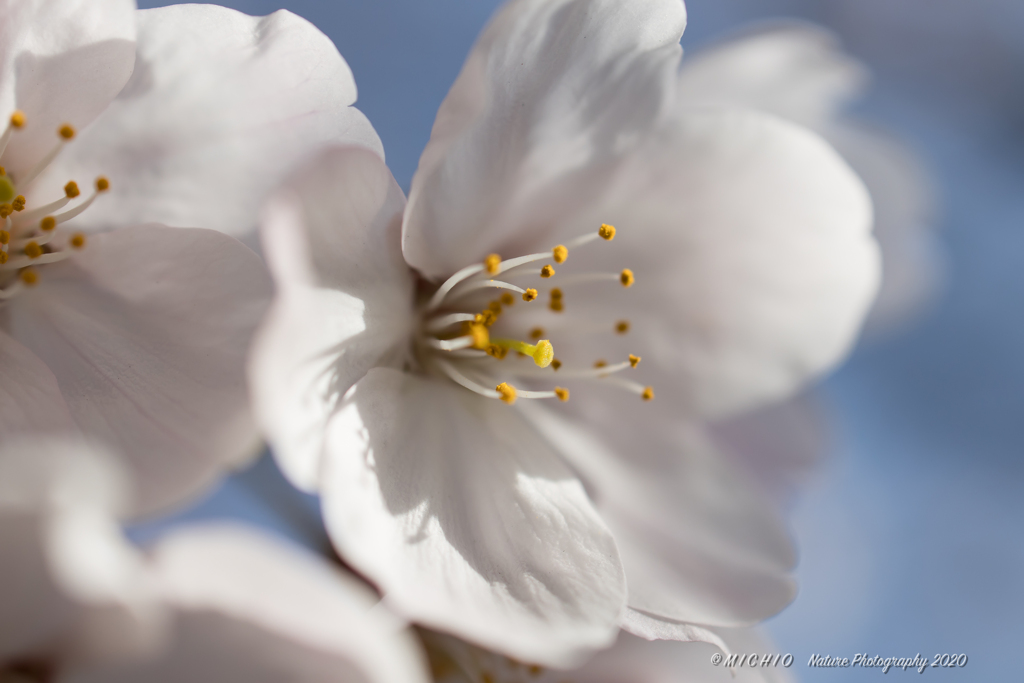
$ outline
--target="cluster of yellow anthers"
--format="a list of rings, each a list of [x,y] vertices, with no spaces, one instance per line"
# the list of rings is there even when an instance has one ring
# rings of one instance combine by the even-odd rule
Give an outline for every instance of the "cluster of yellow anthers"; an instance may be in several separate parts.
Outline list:
[[[75,137],[76,131],[71,125],[65,124],[58,129],[58,142],[34,167],[15,176],[9,175],[4,167],[0,165],[0,220],[4,221],[0,233],[0,274],[17,272],[18,276],[13,283],[0,280],[0,300],[10,298],[21,285],[33,286],[39,279],[34,266],[57,262],[69,257],[70,251],[56,248],[57,227],[83,213],[95,200],[97,196],[110,188],[109,180],[101,176],[96,179],[93,194],[84,201],[69,210],[56,213],[82,194],[76,182],[70,181],[64,187],[64,196],[52,202],[27,209],[28,202],[25,195],[19,193],[19,187],[26,188],[42,173],[57,156],[65,145]],[[24,112],[16,111],[9,118],[8,125],[0,139],[0,157],[2,157],[12,137],[26,126],[27,120]],[[86,241],[85,234],[77,232],[67,236],[67,246],[73,250],[84,248]]]
[[[614,226],[602,224],[597,232],[585,235],[545,252],[504,260],[497,254],[490,254],[483,261],[458,271],[437,290],[427,305],[420,346],[428,351],[425,363],[462,386],[481,395],[511,404],[518,398],[556,398],[567,402],[569,390],[559,386],[550,391],[525,391],[503,381],[492,390],[472,377],[487,373],[475,363],[488,357],[502,361],[513,350],[520,356],[532,358],[537,367],[559,371],[563,364],[554,357],[554,348],[540,327],[529,331],[534,343],[508,338],[492,337],[490,331],[505,310],[515,303],[514,291],[527,303],[538,299],[538,289],[520,287],[507,281],[494,279],[498,274],[536,275],[545,280],[555,276],[555,266],[549,263],[534,271],[520,269],[524,265],[550,258],[556,265],[567,261],[569,251],[599,238],[610,241],[616,236]],[[563,370],[561,376],[603,380],[637,394],[646,401],[653,398],[653,389],[611,375],[623,370],[636,367],[641,358],[631,354],[628,360],[614,365],[599,361],[592,370]],[[488,288],[507,290],[478,313],[445,312],[457,307],[454,302]],[[602,280],[617,281],[626,288],[635,283],[633,271],[625,269],[618,273],[593,273],[569,276],[562,281],[562,286]],[[566,309],[562,288],[554,287],[550,289],[549,309],[559,314]],[[622,335],[629,331],[629,321],[618,321],[613,330]],[[537,378],[535,372],[513,369],[512,374]],[[456,324],[462,329],[457,334],[450,331]]]

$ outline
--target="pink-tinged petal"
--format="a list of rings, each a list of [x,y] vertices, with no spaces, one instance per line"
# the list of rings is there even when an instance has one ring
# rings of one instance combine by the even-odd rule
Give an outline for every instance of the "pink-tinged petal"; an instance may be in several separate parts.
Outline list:
[[[450,382],[413,376],[389,369],[373,369],[354,388],[330,426],[322,487],[325,524],[342,556],[380,588],[388,605],[411,620],[460,636],[523,661],[567,667],[613,640],[625,599],[625,587],[614,542],[593,509],[580,482],[564,466],[548,443],[514,407],[478,396]]]
[[[28,171],[59,142],[58,128],[67,123],[80,129],[90,124],[121,90],[132,74],[135,52],[135,2],[131,0],[0,0],[0,30],[4,34],[0,43],[0,135],[6,128],[14,110],[22,110],[26,120],[24,127],[16,131],[0,161],[13,176]]]
[[[748,108],[774,114],[815,129],[820,129],[834,119],[840,109],[860,93],[868,80],[867,69],[859,62],[843,52],[837,36],[820,27],[798,22],[787,22],[758,28],[685,56],[679,73],[675,107],[682,108],[709,105]]]
[[[126,477],[111,454],[91,446],[62,439],[8,439],[0,450],[0,542],[5,550],[0,555],[0,661],[30,661],[34,658],[69,659],[107,658],[132,654],[150,648],[159,633],[159,617],[138,556],[122,536],[116,516],[125,506],[129,495]]]
[[[594,387],[591,391],[574,390],[569,406],[589,421],[572,420],[548,410],[530,410],[530,418],[579,475],[616,540],[628,584],[630,607],[667,620],[713,626],[750,625],[776,613],[793,599],[794,585],[790,573],[796,560],[791,540],[775,508],[747,473],[731,464],[699,427],[680,420],[672,404],[659,398],[649,404],[632,395],[607,395],[609,391]]]
[[[295,485],[307,490],[316,489],[326,426],[346,391],[372,367],[402,358],[414,318],[412,275],[401,256],[400,233],[404,196],[383,162],[371,152],[353,147],[328,151],[291,179],[265,210],[262,233],[264,252],[278,286],[278,295],[255,341],[249,367],[256,416],[284,472]]]
[[[381,143],[367,119],[354,106],[356,90],[353,74],[330,40],[310,23],[284,10],[265,17],[252,17],[215,5],[178,5],[139,12],[138,57],[133,78],[101,119],[66,151],[48,177],[55,190],[69,179],[88,180],[100,174],[111,179],[111,193],[77,220],[82,227],[96,228],[154,221],[174,226],[205,227],[239,236],[256,229],[258,211],[266,196],[304,159],[327,143],[361,144],[383,155]]]
[[[632,352],[645,358],[642,369],[681,410],[716,418],[786,397],[839,361],[851,347],[876,292],[879,275],[878,248],[871,234],[871,201],[862,183],[833,149],[813,133],[759,112],[708,108],[676,117],[636,155],[603,205],[594,208],[590,222],[609,222],[620,228],[614,242],[581,254],[578,264],[615,272],[626,265],[636,273],[635,286],[593,288],[593,294],[566,292],[567,305],[584,312],[600,305],[606,318],[622,310],[637,332]]]
[[[52,371],[73,418],[85,434],[116,447],[127,459],[139,490],[135,512],[149,512],[198,494],[222,472],[253,455],[259,440],[249,411],[245,374],[245,359],[250,338],[269,301],[271,285],[263,263],[251,250],[232,238],[207,230],[143,226],[93,236],[76,257],[40,269],[40,284],[21,293],[10,305],[10,334],[34,351]]]
[[[0,432],[7,437],[20,432],[37,433],[74,433],[77,428],[69,412],[54,375],[42,360],[26,347],[4,332],[0,331]]]
[[[122,666],[101,668],[73,678],[77,681],[179,683],[206,681],[221,683],[317,683],[330,680],[378,683],[428,683],[424,657],[409,629],[375,605],[379,599],[367,587],[325,561],[289,544],[241,526],[221,525],[180,530],[156,547],[153,562],[166,604],[176,612],[176,627],[160,655]]]
[[[941,288],[944,272],[944,256],[934,232],[937,201],[929,174],[915,155],[898,140],[870,127],[839,121],[826,128],[826,136],[864,181],[871,195],[875,210],[875,235],[880,247],[883,277],[877,299],[868,319],[866,333],[878,335],[894,332],[911,324],[922,315]]]
[[[685,10],[680,0],[646,0],[624,3],[613,0],[517,0],[506,5],[484,31],[438,113],[431,136],[413,180],[404,230],[404,248],[407,260],[430,278],[446,276],[494,251],[510,256],[528,253],[582,203],[596,201],[620,160],[652,126],[668,104],[680,52],[678,42],[685,24]]]

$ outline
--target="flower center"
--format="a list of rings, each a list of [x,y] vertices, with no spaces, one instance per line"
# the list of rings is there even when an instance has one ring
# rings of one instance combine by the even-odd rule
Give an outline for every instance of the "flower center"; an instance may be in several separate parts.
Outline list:
[[[3,223],[0,233],[0,303],[10,299],[24,287],[36,285],[39,278],[38,266],[66,260],[77,250],[85,247],[86,239],[83,233],[67,233],[58,226],[85,212],[98,196],[109,189],[109,181],[101,176],[95,180],[94,193],[68,210],[62,210],[82,195],[76,181],[69,181],[64,187],[64,196],[48,203],[39,203],[26,198],[32,182],[44,171],[76,133],[72,126],[65,124],[57,132],[57,141],[52,149],[29,170],[16,177],[0,165],[0,219]],[[26,124],[26,116],[17,110],[11,116],[0,140],[0,161],[9,142]],[[26,194],[20,194],[19,189],[25,189]]]
[[[610,243],[617,231],[612,225],[602,224],[599,230],[554,247],[549,251],[502,260],[498,254],[491,254],[482,262],[459,270],[440,286],[423,306],[421,323],[415,335],[414,352],[427,371],[447,378],[475,393],[511,404],[519,398],[533,399],[554,398],[564,401],[569,400],[570,390],[559,385],[550,389],[528,390],[520,387],[548,383],[557,372],[560,379],[599,380],[634,393],[647,401],[653,398],[652,388],[614,375],[639,365],[640,357],[630,354],[627,360],[614,364],[599,360],[591,368],[567,366],[555,356],[554,346],[541,327],[533,327],[529,333],[532,343],[514,337],[494,334],[496,328],[509,327],[509,320],[526,307],[516,305],[519,298],[528,305],[540,298],[539,288],[548,294],[548,309],[558,315],[565,311],[564,288],[582,284],[613,282],[628,288],[635,282],[635,275],[628,268],[616,273],[582,273],[561,278],[558,287],[547,286],[556,276],[555,264],[567,262],[570,251],[602,239]],[[609,329],[623,335],[631,329],[628,321],[619,321]],[[513,361],[503,363],[511,351],[518,359],[531,358],[533,365]],[[534,264],[542,261],[553,261],[538,268]],[[535,287],[529,286],[533,278],[539,279]]]

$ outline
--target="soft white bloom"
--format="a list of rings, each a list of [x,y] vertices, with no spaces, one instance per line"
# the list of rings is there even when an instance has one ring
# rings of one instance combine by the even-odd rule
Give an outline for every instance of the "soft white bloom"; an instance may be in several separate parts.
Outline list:
[[[408,627],[375,605],[379,599],[369,588],[323,560],[286,542],[234,525],[181,529],[158,543],[149,557],[141,554],[122,537],[117,516],[125,510],[131,490],[117,460],[103,450],[67,440],[8,440],[0,451],[0,682],[43,683],[50,681],[144,681],[158,683],[293,681],[314,683],[328,679],[380,683],[427,683],[423,655]]]
[[[194,495],[223,469],[252,455],[259,440],[249,412],[244,367],[247,343],[270,298],[270,281],[257,255],[234,239],[205,228],[242,235],[255,226],[256,205],[302,155],[324,142],[343,141],[380,149],[374,131],[355,108],[352,75],[328,39],[306,22],[285,12],[257,19],[221,7],[193,5],[138,12],[131,0],[0,0],[0,214],[2,221],[0,273],[0,431],[82,432],[126,452],[142,494],[136,498],[136,512],[149,512]]]
[[[826,143],[796,126],[756,112],[709,107],[672,111],[685,10],[678,0],[621,3],[608,0],[517,0],[500,11],[484,32],[441,108],[407,201],[378,155],[353,147],[332,149],[293,178],[267,208],[262,243],[279,293],[254,347],[250,368],[257,415],[287,476],[302,488],[321,491],[327,528],[344,559],[378,585],[391,607],[408,618],[525,661],[567,668],[612,641],[620,625],[647,638],[717,639],[713,632],[691,625],[732,626],[753,623],[780,609],[792,598],[792,548],[771,503],[721,455],[701,424],[788,395],[845,354],[872,299],[878,274],[869,198],[860,181]]]
[[[452,637],[430,632],[421,632],[427,646],[435,683],[584,683],[790,683],[795,679],[781,662],[784,654],[755,629],[717,629],[727,653],[745,657],[757,653],[759,664],[761,655],[780,656],[777,665],[763,667],[727,666],[724,659],[717,666],[712,658],[724,652],[718,646],[706,643],[651,642],[623,633],[612,647],[597,654],[580,668],[570,671],[557,671],[524,664],[476,647]]]

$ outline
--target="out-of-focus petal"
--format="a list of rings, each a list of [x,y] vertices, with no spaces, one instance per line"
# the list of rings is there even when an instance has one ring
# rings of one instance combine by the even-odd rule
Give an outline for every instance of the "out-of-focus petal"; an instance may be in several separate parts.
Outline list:
[[[0,431],[6,438],[20,432],[73,433],[76,427],[53,374],[43,361],[22,344],[4,332],[0,331]]]
[[[585,199],[597,197],[619,162],[665,110],[680,52],[678,42],[685,25],[685,10],[680,0],[646,0],[624,3],[613,0],[515,0],[504,7],[484,31],[438,113],[431,136],[413,180],[403,237],[406,259],[430,278],[448,275],[494,251],[509,255],[522,254]]]
[[[79,129],[87,126],[111,102],[128,80],[132,72],[135,54],[135,2],[131,0],[0,0],[0,25],[4,34],[0,46],[0,134],[5,130],[12,112],[20,109],[26,116],[26,125],[13,136],[2,161],[8,172],[16,175],[30,169],[58,143],[58,127],[68,123]]]
[[[4,549],[0,556],[0,660],[13,661],[38,657],[67,660],[128,655],[151,646],[159,631],[159,622],[140,559],[121,534],[116,517],[126,506],[129,493],[126,479],[111,455],[94,447],[61,439],[6,440],[0,451],[0,543]]]
[[[563,465],[546,440],[516,410],[496,400],[483,399],[451,383],[420,378],[387,369],[373,369],[355,387],[330,428],[323,484],[325,523],[343,557],[380,587],[388,604],[411,620],[467,638],[523,661],[562,666],[576,665],[585,654],[611,643],[625,599],[625,587],[614,542],[590,504],[580,482]]]
[[[370,151],[349,148],[329,151],[294,177],[268,207],[263,218],[263,249],[278,286],[278,296],[254,344],[249,370],[257,417],[283,470],[294,484],[308,491],[316,488],[325,429],[346,391],[370,368],[401,356],[414,318],[412,275],[401,256],[400,231],[404,196],[383,162]]]
[[[351,71],[329,39],[308,22],[284,10],[265,17],[252,17],[215,5],[178,5],[139,12],[138,57],[132,79],[100,120],[64,151],[47,177],[56,194],[68,178],[87,179],[103,174],[111,180],[111,193],[77,220],[85,229],[156,221],[173,226],[212,228],[238,237],[256,228],[258,212],[266,196],[301,161],[327,143],[361,144],[383,155],[379,139],[364,115],[352,106],[357,92]]]
[[[395,618],[375,606],[378,599],[367,587],[322,560],[284,542],[238,526],[226,525],[181,530],[159,543],[152,559],[166,604],[176,612],[176,628],[160,655],[118,667],[108,667],[71,678],[75,681],[182,683],[206,681],[221,683],[316,683],[329,680],[381,683],[426,683],[428,679],[422,653],[410,632]]]
[[[679,72],[676,100],[676,108],[710,105],[748,108],[768,112],[818,130],[833,120],[841,108],[860,93],[868,80],[867,70],[862,64],[843,51],[836,35],[818,26],[795,21],[756,28],[738,36],[686,55]]]
[[[149,512],[197,494],[225,469],[255,454],[258,438],[250,413],[245,378],[245,359],[249,340],[270,299],[270,280],[260,259],[239,241],[213,231],[144,226],[91,236],[85,248],[73,258],[41,269],[39,285],[21,293],[10,305],[10,333],[41,357],[55,377],[72,416],[84,433],[114,446],[126,457],[139,490],[135,511]]]

